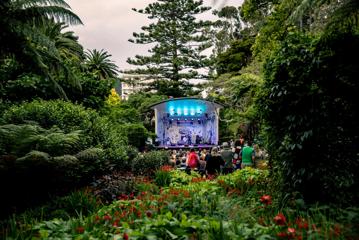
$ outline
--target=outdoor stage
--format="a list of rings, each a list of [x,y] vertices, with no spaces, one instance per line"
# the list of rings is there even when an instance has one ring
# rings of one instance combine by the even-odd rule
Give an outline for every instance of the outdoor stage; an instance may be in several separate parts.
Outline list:
[[[198,145],[176,145],[170,146],[164,145],[160,146],[156,146],[156,148],[161,149],[192,149],[190,148],[199,149],[210,149],[214,147],[218,147],[218,145],[210,145],[204,144],[200,144]]]
[[[172,98],[155,104],[150,107],[155,110],[155,130],[156,134],[155,147],[160,148],[176,149],[185,148],[210,148],[218,145],[219,119],[219,110],[223,106],[217,103],[197,98],[189,97],[184,98]]]

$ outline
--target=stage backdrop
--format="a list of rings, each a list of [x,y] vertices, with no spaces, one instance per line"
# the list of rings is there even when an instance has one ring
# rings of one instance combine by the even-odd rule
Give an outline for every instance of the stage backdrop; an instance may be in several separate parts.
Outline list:
[[[218,145],[218,123],[219,109],[223,107],[219,103],[212,102],[197,98],[178,98],[174,99],[172,98],[152,105],[151,107],[155,112],[155,118],[157,142],[160,147],[181,146],[187,145],[191,146],[196,145]]]

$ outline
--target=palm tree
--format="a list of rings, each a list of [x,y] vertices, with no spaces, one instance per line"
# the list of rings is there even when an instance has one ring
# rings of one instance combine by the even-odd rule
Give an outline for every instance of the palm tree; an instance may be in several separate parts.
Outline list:
[[[73,31],[63,31],[69,26],[64,23],[57,23],[53,21],[49,21],[41,30],[50,40],[54,42],[56,48],[59,52],[60,56],[64,59],[82,61],[84,58],[84,53],[82,45],[78,41],[78,37],[74,35]]]
[[[118,67],[114,62],[109,59],[112,55],[110,55],[107,51],[103,50],[103,49],[99,51],[95,49],[93,50],[88,50],[85,54],[86,58],[85,60],[85,64],[87,68],[90,72],[96,73],[99,78],[101,79],[112,78],[116,78],[117,76],[118,71],[119,73]]]
[[[0,26],[2,26],[0,33],[0,65],[8,59],[14,59],[25,67],[44,76],[54,84],[55,88],[62,96],[66,97],[66,95],[55,79],[53,74],[64,67],[61,61],[61,55],[52,39],[42,31],[42,27],[50,22],[49,18],[56,23],[63,22],[70,24],[82,24],[80,18],[70,10],[70,6],[63,0],[1,0],[0,5]]]

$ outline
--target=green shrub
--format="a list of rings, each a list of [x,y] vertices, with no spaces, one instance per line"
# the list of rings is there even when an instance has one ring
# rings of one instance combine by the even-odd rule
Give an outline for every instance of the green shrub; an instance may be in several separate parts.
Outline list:
[[[308,203],[320,202],[324,203],[351,204],[357,204],[359,184],[358,180],[359,166],[358,156],[359,136],[359,104],[359,84],[358,80],[359,70],[359,61],[356,53],[359,51],[359,33],[334,33],[320,38],[296,32],[292,32],[268,60],[265,65],[265,82],[259,104],[262,117],[267,127],[268,151],[270,158],[270,164],[278,174],[279,184],[284,197],[294,192],[300,192]]]
[[[143,154],[136,157],[133,161],[132,167],[132,171],[136,174],[143,175],[153,175],[157,169],[158,170],[161,166],[168,164],[169,160],[169,157],[168,152],[164,151],[150,151],[152,152],[147,152]]]
[[[123,194],[127,195],[135,191],[135,178],[131,175],[124,175],[123,172],[119,172],[115,171],[110,174],[108,174],[96,179],[91,185],[94,190],[95,196],[99,198],[102,202],[106,203],[110,203],[118,199],[119,196]]]
[[[254,168],[247,167],[243,169],[235,171],[234,173],[227,175],[219,176],[217,181],[221,182],[223,181],[225,186],[237,189],[243,194],[250,190],[252,191],[267,190],[268,185],[269,181],[268,182],[269,171],[267,170],[254,169]]]
[[[86,110],[83,106],[60,100],[45,101],[43,100],[36,100],[29,103],[25,103],[17,106],[13,106],[6,111],[3,115],[3,119],[6,123],[19,124],[25,123],[27,121],[34,121],[38,123],[41,127],[48,129],[56,125],[57,126],[66,133],[75,130],[83,129],[87,129],[91,127],[92,118],[97,117],[95,111],[90,110]]]
[[[169,171],[159,170],[155,172],[155,182],[158,186],[162,187],[169,186],[171,182],[171,173]]]
[[[71,154],[77,152],[80,139],[81,131],[74,131],[66,133],[56,127],[46,130],[34,123],[29,124],[22,124],[18,125],[10,124],[0,126],[0,154],[11,154],[20,157],[32,150],[36,150],[48,153],[55,156],[66,154]]]
[[[15,165],[17,169],[25,169],[23,170],[33,167],[39,167],[44,166],[42,167],[49,166],[50,164],[50,156],[48,153],[37,151],[31,151],[24,156],[20,158],[16,159],[16,163]]]
[[[90,148],[82,151],[76,154],[75,157],[79,160],[79,164],[82,171],[82,177],[86,179],[89,179],[98,173],[101,173],[106,170],[107,167],[105,159],[105,153],[103,149],[99,148]]]
[[[43,100],[36,100],[29,103],[25,103],[18,106],[13,106],[3,113],[3,121],[8,124],[23,124],[30,121],[38,123],[41,128],[48,129],[55,127],[56,126],[65,133],[69,133],[78,130],[82,130],[82,136],[79,142],[79,151],[90,147],[101,146],[104,148],[113,148],[124,144],[127,140],[125,136],[119,132],[119,128],[105,117],[101,117],[98,113],[93,110],[87,109],[80,105],[73,104],[73,103],[60,100],[45,101]]]
[[[129,146],[130,145],[136,147],[139,149],[143,149],[145,145],[146,140],[150,135],[150,134],[147,130],[143,125],[144,124],[135,123],[137,124],[129,124],[129,123],[121,126],[122,131],[123,135],[127,137]]]

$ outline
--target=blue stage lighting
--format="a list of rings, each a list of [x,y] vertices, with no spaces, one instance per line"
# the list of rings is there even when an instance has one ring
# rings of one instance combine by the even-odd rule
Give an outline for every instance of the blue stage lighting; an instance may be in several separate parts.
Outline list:
[[[187,116],[188,114],[188,108],[186,107],[184,107],[183,110],[184,115]]]
[[[180,116],[182,113],[182,109],[179,107],[177,107],[177,114]]]

